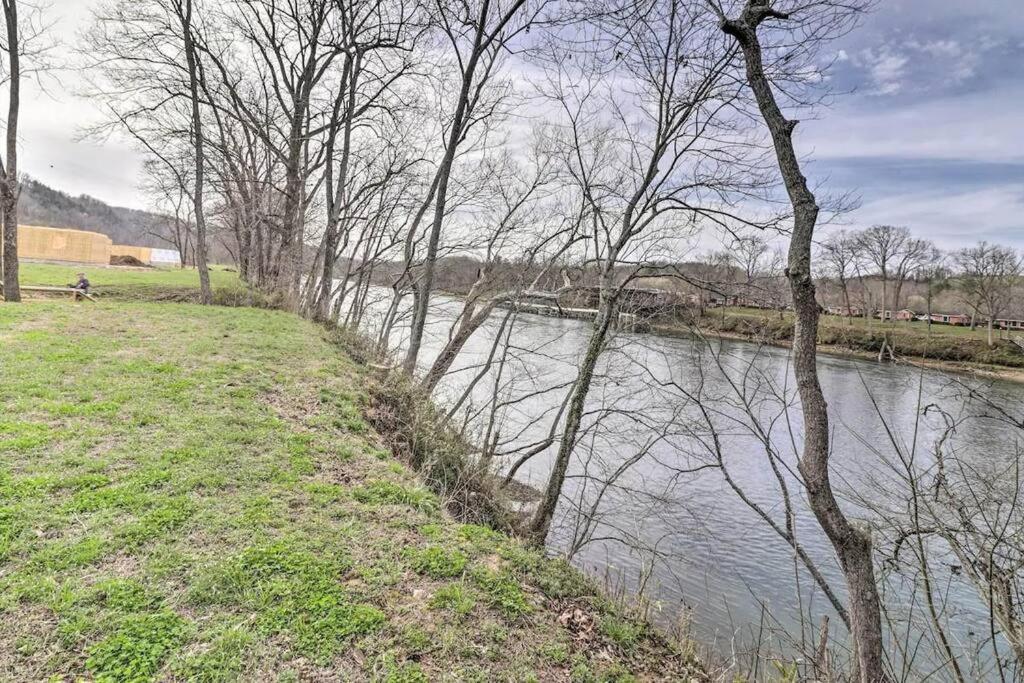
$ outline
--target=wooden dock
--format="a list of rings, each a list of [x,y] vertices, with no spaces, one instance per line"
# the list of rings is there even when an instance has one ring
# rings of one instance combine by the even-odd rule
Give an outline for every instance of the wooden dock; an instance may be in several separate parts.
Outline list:
[[[517,302],[513,304],[516,311],[549,317],[553,317],[593,321],[597,318],[598,309],[565,307],[528,302]],[[619,312],[616,321],[616,328],[629,331],[638,331],[641,326],[637,314]]]

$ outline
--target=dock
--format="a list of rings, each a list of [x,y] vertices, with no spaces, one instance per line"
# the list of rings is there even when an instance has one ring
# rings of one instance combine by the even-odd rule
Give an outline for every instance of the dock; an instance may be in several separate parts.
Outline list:
[[[549,317],[553,317],[592,321],[596,320],[598,309],[555,306],[553,305],[528,302],[515,302],[511,305],[516,311]],[[630,331],[642,331],[640,320],[636,314],[620,312],[617,316],[615,328]]]

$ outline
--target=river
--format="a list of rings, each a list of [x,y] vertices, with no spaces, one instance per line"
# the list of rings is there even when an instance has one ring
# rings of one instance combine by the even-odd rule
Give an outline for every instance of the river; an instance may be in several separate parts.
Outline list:
[[[796,479],[796,455],[802,428],[787,350],[740,341],[685,339],[619,332],[609,344],[587,404],[586,432],[580,440],[549,545],[560,552],[573,548],[581,533],[591,539],[576,550],[572,560],[612,588],[634,594],[641,583],[651,604],[649,617],[668,629],[683,623],[688,633],[720,654],[730,655],[756,638],[783,652],[796,650],[788,638],[814,637],[822,614],[839,624],[824,595],[795,562],[792,550],[730,487],[715,461],[710,426],[714,427],[725,465],[734,482],[750,500],[782,524],[783,494],[772,461],[789,490],[798,538],[838,594],[844,597],[843,582],[831,548],[807,508]],[[903,504],[891,470],[898,449],[926,459],[944,424],[934,408],[924,415],[923,407],[932,404],[964,418],[975,408],[962,398],[963,386],[976,381],[953,373],[822,355],[818,365],[834,431],[831,473],[850,515],[867,516],[859,502],[899,509]],[[517,314],[510,329],[506,364],[477,382],[459,416],[480,440],[488,433],[486,412],[475,412],[496,398],[505,404],[491,428],[499,434],[497,451],[514,452],[498,462],[506,470],[518,450],[544,439],[573,378],[591,330],[589,322]],[[958,579],[951,561],[938,568],[949,596],[947,617],[953,637],[964,648],[975,647],[987,634],[986,614],[978,595]],[[435,397],[443,407],[460,397],[487,358],[506,311],[499,311],[472,337]],[[979,464],[1009,457],[1008,443],[1021,439],[1001,426],[981,419],[964,421],[955,438]],[[439,296],[433,305],[421,361],[428,364],[442,346],[459,302]],[[883,582],[884,599],[894,615],[920,619],[911,605],[919,600],[912,583],[895,576]],[[548,476],[557,443],[533,458],[517,472],[517,479],[540,488]],[[989,381],[984,391],[1007,405],[1022,404],[1024,385]],[[578,510],[596,510],[601,522],[581,532]],[[626,462],[634,463],[615,479],[595,506],[594,500],[603,483]],[[903,641],[905,625],[896,622],[892,638]],[[907,633],[916,639],[923,631],[912,625]],[[834,628],[840,643],[846,636]]]

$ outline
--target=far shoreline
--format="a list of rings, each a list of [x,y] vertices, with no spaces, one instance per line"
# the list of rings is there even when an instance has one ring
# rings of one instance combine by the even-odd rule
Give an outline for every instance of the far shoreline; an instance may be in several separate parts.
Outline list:
[[[991,364],[943,360],[914,355],[899,354],[897,361],[880,361],[887,364],[901,364],[959,374],[964,374],[983,378],[1024,384],[1024,369]],[[648,334],[672,338],[685,338],[700,335],[710,338],[714,337],[787,349],[791,348],[791,342],[787,340],[775,340],[705,327],[678,327],[668,324],[650,325]],[[819,352],[835,357],[877,362],[877,353],[855,349],[839,345],[818,343],[817,347]]]

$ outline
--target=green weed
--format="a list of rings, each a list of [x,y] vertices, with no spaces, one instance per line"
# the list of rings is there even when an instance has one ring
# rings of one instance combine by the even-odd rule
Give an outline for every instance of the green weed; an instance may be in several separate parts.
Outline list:
[[[268,545],[251,547],[236,557],[214,568],[211,573],[197,580],[192,593],[193,601],[199,604],[218,604],[244,607],[256,612],[258,628],[269,634],[285,634],[292,636],[297,651],[321,662],[328,661],[348,637],[373,632],[385,622],[384,614],[374,607],[353,602],[340,587],[340,578],[347,566],[344,560],[325,558],[285,540]]]
[[[411,549],[407,554],[411,561],[411,566],[416,572],[436,578],[447,578],[461,575],[467,563],[467,557],[462,552],[452,549],[447,549],[438,545],[433,545],[422,549]]]
[[[489,605],[497,609],[507,617],[516,617],[530,612],[531,608],[524,595],[519,584],[513,578],[506,574],[492,571],[485,568],[475,568],[472,574],[473,579],[486,595]]]
[[[430,607],[434,609],[447,610],[462,616],[469,614],[473,610],[476,601],[465,587],[459,583],[453,583],[436,590],[430,601]]]
[[[114,633],[89,648],[86,666],[98,683],[133,683],[151,680],[158,672],[169,655],[186,641],[188,632],[187,623],[177,615],[167,609],[156,613],[126,616]]]
[[[407,488],[393,482],[384,480],[371,482],[372,483],[353,489],[352,494],[357,501],[371,505],[382,505],[387,504],[404,505],[417,509],[427,511],[433,511],[437,509],[437,498],[431,493],[423,489],[417,489]]]
[[[607,616],[601,619],[599,627],[601,633],[621,647],[627,649],[635,646],[643,634],[644,630],[643,625],[612,616]]]

